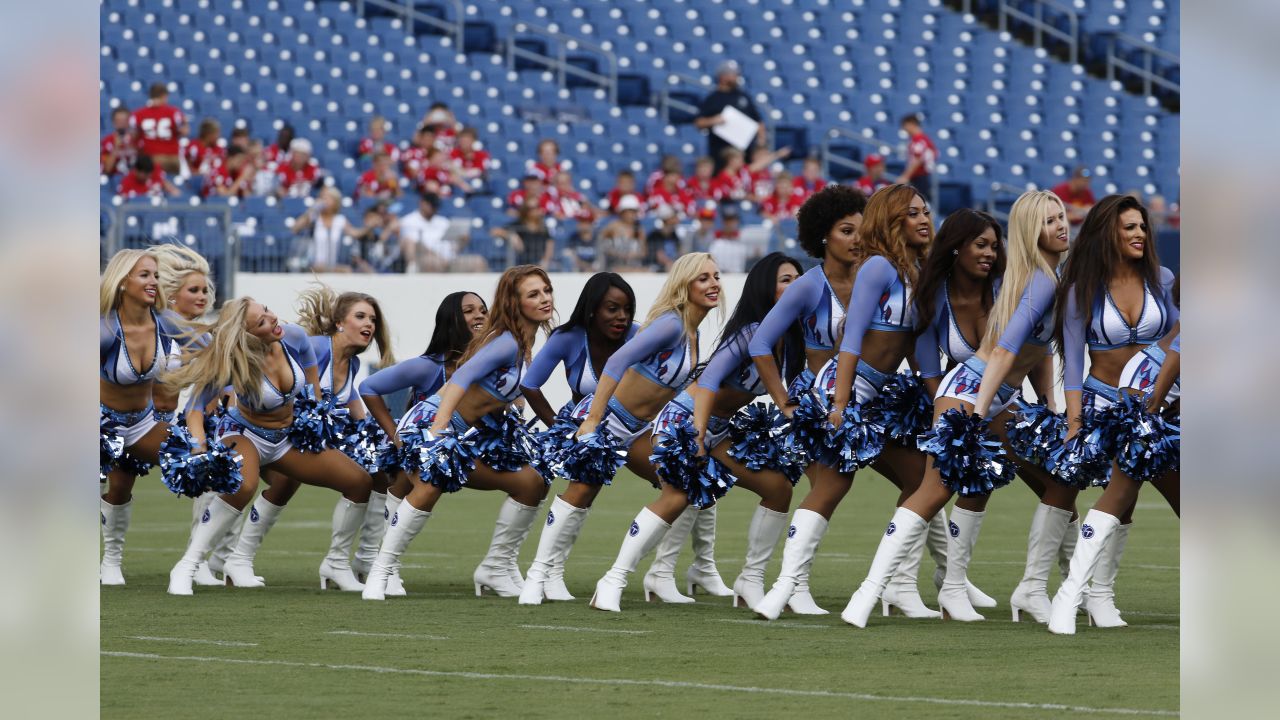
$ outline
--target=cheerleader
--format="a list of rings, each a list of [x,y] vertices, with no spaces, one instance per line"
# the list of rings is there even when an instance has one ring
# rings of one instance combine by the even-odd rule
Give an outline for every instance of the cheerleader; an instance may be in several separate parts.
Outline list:
[[[602,271],[589,278],[568,321],[555,329],[530,365],[521,382],[521,390],[531,409],[548,428],[569,427],[563,423],[577,424],[570,419],[574,407],[586,396],[594,392],[598,383],[599,371],[619,348],[633,337],[640,327],[635,321],[636,303],[633,289],[619,274]],[[556,414],[541,389],[556,367],[564,364],[565,376],[571,392],[571,400]],[[547,577],[542,586],[544,600],[574,601],[563,582],[564,560],[557,557],[558,562],[547,569]],[[586,513],[571,513],[562,509],[558,516],[567,522],[579,522]],[[556,506],[564,503],[556,497],[549,512],[550,522],[555,523]],[[577,528],[568,528],[568,534],[576,538]]]
[[[564,453],[561,473],[571,481],[567,489],[553,504],[519,603],[540,604],[550,568],[563,563],[601,486],[609,483],[623,460],[635,473],[657,485],[657,476],[648,460],[652,446],[647,430],[656,414],[692,380],[698,363],[698,327],[711,309],[718,306],[721,292],[718,268],[708,253],[688,253],[675,261],[642,329],[607,360],[595,393],[585,396],[574,409],[574,416],[583,419],[570,448]],[[660,540],[670,525],[649,512],[642,527],[633,523],[630,537],[637,540],[641,548],[632,554],[631,568],[623,568],[621,581],[600,581],[592,601],[593,608],[617,610],[626,573],[633,571],[637,561]]]
[[[376,342],[383,366],[394,364],[388,324],[376,299],[364,293],[346,292],[339,295],[326,286],[321,285],[302,293],[299,299],[299,325],[308,335],[308,342],[315,358],[320,392],[332,394],[334,410],[345,410],[348,415],[344,425],[365,420],[364,407],[356,393],[355,381],[360,368],[359,354]],[[261,543],[302,483],[279,470],[265,470],[261,477],[269,486],[254,502],[232,551],[221,568],[227,585],[248,588],[262,587],[266,583],[254,572],[253,563]],[[350,548],[350,538],[337,534],[346,530],[336,520],[349,512],[350,500],[344,497],[339,499],[334,511],[334,532],[329,553],[319,568],[322,589],[331,581],[341,590],[353,592],[364,589],[352,564],[345,558],[337,559],[340,546]],[[385,475],[375,480],[359,530],[361,536],[377,536],[380,541],[386,490]],[[358,455],[344,449],[354,461],[363,462]]]
[[[164,376],[164,382],[171,388],[193,387],[200,395],[197,410],[229,383],[235,394],[235,404],[218,423],[216,440],[241,454],[244,481],[237,492],[216,497],[204,512],[183,556],[170,572],[169,594],[192,595],[192,583],[200,562],[253,498],[261,469],[275,469],[301,482],[337,490],[345,498],[333,515],[333,543],[320,571],[321,589],[335,576],[351,574],[348,558],[355,533],[363,520],[372,485],[371,476],[338,449],[307,453],[293,446],[295,398],[309,385],[317,398],[322,396],[314,351],[304,329],[296,325],[282,325],[275,314],[247,296],[225,303],[203,346],[184,353],[182,366]],[[188,428],[198,448],[207,444],[202,422],[192,422]]]
[[[554,309],[549,276],[538,266],[522,265],[506,270],[499,280],[492,309],[479,336],[473,340],[453,375],[442,387],[440,393],[416,404],[402,419],[398,429],[407,452],[417,456],[418,480],[392,515],[363,592],[365,600],[385,600],[387,584],[407,546],[422,529],[441,496],[465,487],[506,492],[508,496],[499,513],[489,551],[473,576],[478,596],[486,587],[505,597],[521,592],[510,572],[549,485],[533,464],[538,461],[522,423],[506,414],[519,394],[520,377],[539,328],[549,331]]]
[[[761,497],[748,529],[747,560],[733,586],[734,604],[749,607],[764,595],[764,570],[786,524],[793,488],[802,470],[798,463],[788,463],[782,454],[776,431],[779,415],[760,406],[742,409],[765,392],[747,346],[754,330],[790,284],[802,274],[799,262],[780,253],[772,253],[756,263],[746,278],[743,295],[723,331],[719,345],[693,387],[669,402],[654,421],[652,461],[663,483],[661,497],[644,510],[670,522],[687,514],[686,507],[703,507],[718,500],[733,485],[741,485]],[[775,348],[775,358],[789,382],[804,368],[803,343],[799,324],[795,322]],[[655,594],[665,602],[689,603],[694,600],[679,593],[669,578],[665,587],[646,575],[644,585],[646,602]],[[675,523],[658,548],[677,554],[684,537],[676,535],[680,529]],[[692,595],[696,577],[691,568],[688,592]],[[630,561],[620,556],[615,568]]]
[[[455,370],[468,345],[482,330],[488,310],[482,298],[473,292],[459,291],[447,295],[438,306],[433,332],[425,352],[421,355],[382,369],[366,378],[359,388],[361,399],[369,413],[379,425],[397,451],[403,446],[396,429],[397,424],[383,397],[404,389],[410,389],[406,410],[436,394]],[[362,532],[353,565],[357,578],[364,581],[385,533],[385,522],[411,488],[409,477],[397,468],[387,468],[388,484],[384,506],[382,532]],[[407,594],[397,568],[388,578],[387,595],[402,596]],[[513,574],[518,576],[518,566]]]
[[[103,272],[100,288],[100,436],[107,486],[100,499],[103,551],[100,569],[101,585],[125,585],[122,567],[124,540],[132,512],[132,490],[137,477],[145,474],[158,460],[158,450],[170,427],[168,422],[157,420],[152,402],[153,383],[182,332],[156,310],[163,309],[165,296],[159,282],[157,257],[149,250],[124,249],[114,255]]]
[[[894,571],[903,562],[919,536],[926,531],[927,519],[934,516],[958,491],[962,495],[952,516],[946,575],[937,599],[944,617],[970,622],[984,619],[974,609],[964,584],[969,559],[981,527],[989,492],[1013,478],[1006,457],[984,458],[980,452],[993,452],[983,444],[977,452],[970,449],[988,438],[985,423],[975,428],[969,418],[986,419],[998,427],[1010,418],[1007,408],[1017,399],[1018,389],[1028,372],[1042,362],[1053,330],[1048,316],[1054,306],[1055,268],[1068,243],[1066,213],[1061,201],[1049,191],[1025,192],[1011,208],[1008,264],[977,352],[946,374],[935,397],[934,428],[920,438],[920,446],[929,453],[924,479],[918,490],[897,509],[875,554],[868,575],[841,614],[843,621],[862,628]],[[842,349],[840,377],[848,377],[850,366],[858,357],[857,348],[848,348],[849,334]],[[954,430],[953,442],[938,442],[942,450],[930,449],[930,441],[942,438],[949,428]],[[880,292],[879,284],[859,287],[858,294]],[[960,423],[973,434],[953,429]]]
[[[1071,442],[1082,429],[1084,411],[1099,412],[1119,402],[1125,367],[1173,328],[1180,315],[1172,297],[1173,273],[1160,265],[1146,208],[1131,196],[1113,195],[1101,199],[1088,213],[1064,269],[1058,295],[1064,310],[1059,321],[1068,422],[1067,446],[1090,443],[1088,436],[1075,443]],[[1097,563],[1094,585],[1084,597],[1084,607],[1092,623],[1105,628],[1126,625],[1114,604],[1114,579],[1131,525],[1132,503],[1119,504],[1120,498],[1136,498],[1137,482],[1112,466],[1110,476],[1122,484],[1101,508],[1095,507],[1083,521],[1075,555],[1085,568]],[[1073,472],[1067,463],[1054,472],[1065,483],[1054,489],[1053,503],[1059,507],[1087,484],[1107,484],[1106,472]],[[1059,608],[1077,607],[1085,578],[1069,578]],[[1058,618],[1054,632],[1074,632],[1074,619]],[[1088,376],[1083,372],[1086,347],[1089,361]]]

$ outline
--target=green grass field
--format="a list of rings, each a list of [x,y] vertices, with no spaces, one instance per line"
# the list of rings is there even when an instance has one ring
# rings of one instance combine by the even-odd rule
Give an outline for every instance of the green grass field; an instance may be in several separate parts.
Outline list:
[[[579,601],[526,608],[509,599],[473,597],[470,575],[485,551],[501,495],[466,490],[444,500],[403,560],[409,597],[364,603],[356,593],[319,592],[316,569],[327,546],[333,492],[304,487],[267,539],[256,565],[270,587],[254,590],[198,588],[193,599],[166,596],[167,572],[186,546],[191,502],[172,497],[154,478],[140,482],[125,554],[126,587],[101,589],[101,701],[103,718],[499,717],[813,717],[1012,718],[1061,717],[1072,711],[1104,715],[1169,715],[1178,712],[1178,523],[1156,492],[1144,494],[1121,571],[1117,600],[1130,627],[1100,631],[1081,623],[1076,637],[1056,637],[1040,625],[1011,623],[1006,599],[1021,575],[1034,496],[1020,484],[999,491],[988,511],[969,577],[1001,603],[979,624],[874,617],[865,631],[842,624],[837,615],[864,574],[891,510],[895,489],[873,473],[865,472],[838,512],[814,562],[813,595],[832,615],[763,622],[720,597],[680,606],[645,605],[639,586],[647,558],[624,595],[622,614],[597,612],[586,605],[595,582],[610,564],[632,517],[653,494],[647,484],[627,476],[601,494],[569,561],[567,581]],[[730,584],[740,568],[754,495],[739,489],[720,503],[717,555],[722,576]],[[525,570],[536,548],[540,522],[521,552]],[[767,572],[771,583],[779,568],[781,544]],[[686,546],[677,572],[681,579],[691,553]],[[933,606],[933,584],[925,582],[924,599]],[[921,575],[930,576],[933,564],[926,555]]]

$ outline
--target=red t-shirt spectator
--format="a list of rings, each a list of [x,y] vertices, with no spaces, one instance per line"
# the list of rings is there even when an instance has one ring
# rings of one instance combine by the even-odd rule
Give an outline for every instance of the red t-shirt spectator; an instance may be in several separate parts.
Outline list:
[[[864,175],[855,182],[855,186],[864,196],[869,198],[873,193],[892,184],[888,179],[883,176],[874,180],[869,177]]]
[[[933,142],[922,130],[910,138],[908,149],[908,163],[915,158],[921,162],[909,179],[915,179],[930,174],[937,158],[937,149]]]
[[[225,161],[227,151],[215,144],[207,146],[201,141],[197,139],[189,141],[183,153],[189,170],[193,175],[209,175],[213,172]]]
[[[438,125],[435,130],[434,146],[450,153],[455,148],[457,132],[456,128],[446,125]]]
[[[200,193],[202,197],[221,194],[213,192],[217,190],[228,189],[232,187],[236,180],[250,170],[250,165],[247,163],[242,167],[237,176],[233,178],[226,163],[222,163],[216,166],[206,178]],[[240,187],[236,193],[237,197],[246,197],[252,189],[252,183],[247,183]]]
[[[164,194],[164,184],[165,176],[161,168],[155,167],[151,175],[141,182],[134,171],[126,172],[118,188],[118,195],[127,199],[145,196],[158,196]]]
[[[713,199],[714,187],[714,179],[702,180],[696,177],[690,177],[685,184],[685,189],[696,203],[704,200]]]
[[[669,206],[681,217],[687,217],[693,214],[696,204],[694,197],[687,189],[679,188],[674,191],[669,191],[661,184],[646,197],[646,207],[651,210],[656,210],[663,206]]]
[[[423,168],[427,165],[428,149],[413,145],[399,154],[400,161],[402,162],[404,174],[408,177],[415,178],[419,176]]]
[[[487,173],[490,156],[485,150],[477,149],[473,149],[469,156],[465,154],[458,148],[454,148],[450,154],[450,158],[462,172],[479,170],[481,174]]]
[[[424,164],[417,178],[417,183],[421,188],[434,193],[442,197],[450,197],[453,192],[453,177],[450,167],[434,167]]]
[[[179,130],[186,122],[185,115],[177,108],[166,104],[145,106],[134,111],[130,118],[130,127],[139,134],[138,148],[140,152],[150,155],[179,155]]]
[[[747,199],[751,186],[751,174],[745,167],[732,175],[728,170],[724,170],[713,179],[711,185],[711,194],[713,200],[722,201],[727,199],[737,201]]]
[[[373,138],[367,137],[360,141],[357,154],[360,158],[365,159],[371,158],[378,148],[379,150],[379,145]],[[384,141],[380,143],[380,149],[388,155],[395,161],[399,158],[399,150],[392,142]]]
[[[771,172],[768,168],[762,168],[761,170],[749,173],[750,180],[749,193],[757,197],[767,197],[772,195],[774,187],[773,176]]]
[[[392,198],[395,193],[395,188],[388,183],[384,183],[377,175],[376,170],[370,169],[361,175],[354,193],[354,198]]]
[[[794,188],[787,198],[779,199],[776,193],[764,199],[761,203],[761,213],[767,217],[774,218],[793,218],[803,204],[804,200],[802,196],[795,193]]]
[[[266,148],[264,152],[265,159],[268,163],[283,164],[285,161],[287,153],[287,148],[281,149],[277,144],[273,143]]]
[[[280,165],[276,172],[279,179],[279,186],[286,195],[292,197],[308,197],[321,177],[320,167],[316,161],[313,159],[300,169],[295,169],[291,163],[286,162]]]
[[[519,188],[508,195],[507,200],[508,206],[514,208],[518,209],[523,207],[527,193],[523,188]],[[551,214],[555,208],[555,201],[549,191],[544,191],[540,198],[539,204],[545,213]]]
[[[794,180],[792,191],[802,196],[802,201],[813,194],[822,190],[828,182],[824,179],[818,177],[811,181],[807,180],[803,177],[799,177]]]
[[[102,138],[100,144],[100,173],[107,175],[113,175],[119,173],[127,173],[131,165],[132,160],[136,152],[132,138],[127,134],[120,136],[114,132],[110,132]],[[117,153],[110,165],[105,164],[107,156],[114,152]]]
[[[544,193],[543,198],[544,211],[559,219],[565,219],[576,218],[579,214],[588,209],[587,202],[583,195],[575,190],[563,191],[553,189]]]
[[[555,165],[546,165],[538,162],[530,161],[527,170],[526,175],[534,175],[539,177],[545,183],[549,185],[553,182],[555,175],[562,171],[562,163],[557,162]]]
[[[660,187],[665,176],[665,171],[660,168],[651,173],[646,181],[645,186],[645,193],[649,195],[653,194],[656,189]],[[686,189],[687,182],[684,177],[679,177],[677,183],[677,187],[682,190]]]
[[[643,208],[646,202],[646,196],[638,191],[625,192],[616,187],[607,194],[606,199],[607,209],[612,211],[617,205],[621,198],[626,195],[634,195],[640,203]]]
[[[1081,191],[1077,192],[1073,191],[1069,179],[1052,188],[1052,192],[1060,198],[1064,204],[1071,206],[1091,206],[1096,204],[1095,197],[1089,187],[1084,187]]]

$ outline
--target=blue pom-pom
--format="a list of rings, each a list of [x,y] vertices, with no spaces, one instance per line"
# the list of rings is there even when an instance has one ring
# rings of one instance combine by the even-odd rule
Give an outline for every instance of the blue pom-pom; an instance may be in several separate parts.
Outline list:
[[[692,480],[685,489],[690,504],[700,509],[704,509],[712,506],[731,489],[736,482],[736,478],[732,474],[724,465],[713,457],[707,456],[700,472],[693,476]]]
[[[932,457],[946,489],[965,497],[986,495],[1012,481],[1015,474],[1015,466],[1004,450],[1001,441],[989,431],[989,423],[982,417],[953,408],[944,412],[930,429],[919,437],[918,448]]]
[[[510,409],[498,416],[488,415],[481,420],[476,446],[481,460],[495,470],[506,472],[515,472],[526,466],[532,467],[548,481],[554,475],[544,463],[542,446],[521,417]]]
[[[559,468],[565,454],[576,444],[575,435],[582,421],[573,418],[574,403],[567,403],[557,414],[551,425],[544,430],[534,433],[534,440],[538,445],[542,463],[549,473],[543,476],[549,479]]]
[[[914,447],[919,436],[931,428],[933,417],[933,402],[919,376],[913,373],[897,373],[890,377],[871,405],[876,422],[882,426],[889,438]]]
[[[193,454],[193,439],[185,428],[173,426],[167,438],[161,443],[158,454],[164,484],[176,494],[195,498],[209,490],[222,494],[233,494],[239,490],[243,481],[241,466],[243,458],[231,448],[214,439],[208,439],[206,452]]]
[[[728,450],[728,455],[754,471],[769,469],[782,472],[793,485],[797,483],[807,463],[807,454],[796,454],[793,444],[786,442],[792,423],[775,407],[761,403],[752,403],[739,410],[731,420],[729,438],[732,443]]]
[[[873,463],[883,450],[885,442],[885,433],[883,427],[879,425],[863,405],[856,403],[850,403],[843,412],[841,425],[833,431],[829,431],[819,455],[819,461],[841,473],[852,473]]]
[[[139,477],[147,475],[154,466],[153,463],[137,458],[126,449],[116,463],[117,468],[129,474]]]
[[[1024,406],[1014,411],[1014,417],[1006,424],[1009,446],[1016,455],[1034,464],[1042,467],[1047,465],[1049,457],[1056,453],[1064,441],[1067,425],[1064,417],[1051,411],[1042,404]]]
[[[595,431],[581,436],[558,457],[556,473],[572,482],[579,482],[591,485],[609,485],[620,467],[625,464],[627,452],[607,429],[601,427]]]
[[[383,467],[384,456],[390,444],[385,432],[373,417],[349,421],[343,432],[340,450],[369,473],[379,472]]]
[[[119,423],[109,418],[107,413],[103,411],[100,423],[100,482],[106,482],[109,471],[120,460],[124,453],[124,440],[119,431]]]
[[[403,450],[406,470],[417,474],[421,481],[434,485],[447,493],[455,492],[465,486],[468,476],[475,468],[475,460],[480,456],[476,447],[477,430],[473,428],[459,436],[447,430],[436,436],[425,428],[406,433]]]
[[[342,449],[344,430],[347,425],[347,408],[338,407],[331,392],[323,391],[320,398],[316,398],[313,387],[308,385],[294,401],[294,419],[289,428],[289,438],[295,448],[303,452],[318,453],[328,449]]]
[[[670,424],[665,431],[654,434],[653,451],[649,458],[660,478],[665,482],[685,492],[691,505],[701,508],[710,507],[732,487],[736,480],[723,464],[708,455],[698,455],[696,432],[691,422]]]
[[[825,404],[814,391],[803,393],[796,397],[797,404],[791,417],[790,430],[783,438],[784,451],[794,458],[802,459],[806,466],[811,462],[824,462],[823,457],[828,436],[831,431],[828,421],[828,411]]]
[[[1115,455],[1117,466],[1128,475],[1139,481],[1156,480],[1180,465],[1180,427],[1168,422],[1162,417],[1147,410],[1144,395],[1126,393],[1116,405],[1112,406],[1109,422],[1115,427]]]
[[[1109,409],[1099,410],[1089,407],[1082,410],[1080,428],[1076,435],[1059,445],[1047,459],[1045,467],[1057,481],[1068,486],[1083,489],[1090,486],[1105,486],[1109,482],[1115,443],[1115,425],[1109,421],[1111,413]]]

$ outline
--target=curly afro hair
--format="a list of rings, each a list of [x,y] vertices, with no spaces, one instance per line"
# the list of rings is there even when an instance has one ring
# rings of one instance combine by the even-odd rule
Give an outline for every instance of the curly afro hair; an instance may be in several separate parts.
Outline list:
[[[825,188],[809,197],[800,208],[797,215],[798,227],[798,243],[809,256],[821,259],[825,256],[824,240],[837,221],[847,216],[865,212],[866,198],[857,188],[829,183]]]

